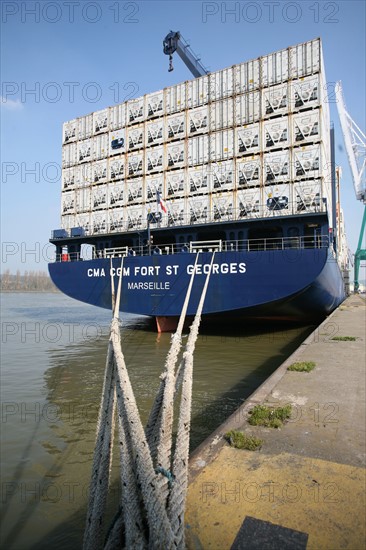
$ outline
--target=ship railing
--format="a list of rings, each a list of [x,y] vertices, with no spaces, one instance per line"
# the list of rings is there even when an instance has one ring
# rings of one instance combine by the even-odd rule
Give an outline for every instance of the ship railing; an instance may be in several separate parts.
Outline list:
[[[173,244],[172,243],[147,246],[111,248],[96,251],[94,257],[97,258],[155,255],[170,255],[179,253],[216,252],[247,251],[245,252],[279,250],[317,248],[327,248],[329,245],[329,237],[325,235],[314,236],[285,237],[238,240],[189,241],[185,243]]]
[[[262,238],[239,240],[232,240],[188,241],[182,243],[156,244],[134,247],[123,246],[123,247],[106,248],[98,250],[94,249],[92,259],[114,258],[132,256],[165,255],[171,255],[181,253],[214,252],[252,252],[278,250],[299,249],[310,249],[329,248],[329,235],[317,235],[311,236],[285,237]],[[80,252],[68,253],[64,252],[56,255],[56,262],[75,261],[82,260]]]
[[[223,244],[222,240],[213,240],[211,241],[191,241],[189,244],[189,252],[193,253],[206,251],[207,252],[212,252],[216,251],[221,252],[223,248]]]
[[[314,236],[282,237],[251,239],[243,240],[223,241],[223,251],[258,251],[294,249],[317,248],[325,248],[329,247],[329,237],[326,235],[318,235]]]
[[[125,257],[131,255],[136,255],[136,252],[129,248],[130,247],[124,246],[126,247],[106,248],[102,250],[95,250],[93,254],[94,259],[100,258],[104,258]]]
[[[83,260],[83,258],[80,252],[63,252],[55,255],[55,261],[58,262],[73,262]]]

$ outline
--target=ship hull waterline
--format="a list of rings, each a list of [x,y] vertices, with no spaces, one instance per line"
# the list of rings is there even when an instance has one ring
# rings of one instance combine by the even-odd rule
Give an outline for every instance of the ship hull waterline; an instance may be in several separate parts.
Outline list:
[[[326,248],[258,251],[216,252],[203,311],[203,318],[236,318],[291,319],[299,321],[322,318],[332,312],[345,298],[343,280],[337,262]],[[173,319],[178,319],[182,309],[192,271],[196,270],[187,316],[193,316],[196,312],[212,256],[211,252],[199,253],[196,269],[194,267],[197,253],[166,255],[135,256],[120,258],[104,258],[73,262],[57,262],[48,265],[52,281],[62,292],[75,299],[100,307],[110,309],[112,303],[111,280],[113,275],[116,289],[122,268],[122,290],[120,308],[122,312],[168,320],[165,326],[171,325],[169,330],[175,329]]]

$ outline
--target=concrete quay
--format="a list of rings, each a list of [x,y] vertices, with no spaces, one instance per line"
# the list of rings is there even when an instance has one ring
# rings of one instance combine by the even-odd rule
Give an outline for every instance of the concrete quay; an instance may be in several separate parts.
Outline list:
[[[316,329],[286,361],[251,395],[249,399],[194,452],[190,459],[190,479],[185,520],[187,544],[190,549],[238,550],[242,548],[248,550],[321,550],[364,550],[366,546],[366,506],[365,502],[366,428],[365,396],[366,376],[366,304],[364,295],[352,295]],[[280,429],[252,426],[248,423],[248,413],[257,403],[272,406],[292,405],[291,417]],[[231,448],[223,435],[233,428],[262,439],[263,443],[260,451],[250,451]],[[314,370],[308,373],[287,371],[287,367],[297,361],[313,361],[316,365]],[[354,342],[333,339],[346,336],[355,337]]]

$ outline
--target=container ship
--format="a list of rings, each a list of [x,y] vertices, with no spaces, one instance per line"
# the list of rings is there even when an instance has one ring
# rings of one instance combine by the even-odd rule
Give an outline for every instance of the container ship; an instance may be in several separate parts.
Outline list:
[[[121,311],[156,318],[158,331],[174,330],[184,302],[191,275],[195,273],[187,316],[195,314],[206,277],[210,271],[210,280],[203,311],[203,320],[277,319],[305,321],[322,319],[345,299],[344,273],[347,265],[340,210],[336,194],[333,132],[330,121],[321,39],[310,41],[169,87],[67,122],[63,125],[61,227],[53,231],[50,241],[56,248],[55,261],[49,264],[50,277],[60,290],[75,299],[104,308],[111,309],[111,280],[116,286],[122,272]]]

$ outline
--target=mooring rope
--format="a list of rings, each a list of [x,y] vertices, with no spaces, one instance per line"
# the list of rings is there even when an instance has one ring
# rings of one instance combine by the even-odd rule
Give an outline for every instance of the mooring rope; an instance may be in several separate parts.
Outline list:
[[[195,318],[190,330],[186,348],[177,373],[175,368],[181,346],[182,332],[194,279],[198,257],[198,253],[176,332],[172,340],[158,394],[145,431],[143,428],[122,351],[118,318],[122,284],[123,260],[115,300],[109,340],[102,399],[98,419],[96,444],[94,454],[87,519],[84,537],[84,550],[98,550],[103,547],[103,522],[109,485],[112,455],[115,411],[117,407],[122,488],[121,509],[110,529],[104,546],[105,550],[114,550],[121,547],[137,549],[171,550],[184,548],[184,509],[188,483],[189,440],[193,367],[193,355],[214,257],[213,253],[210,269],[206,277]],[[172,458],[172,430],[174,399],[178,385],[178,372],[184,373],[183,378],[176,447]],[[112,298],[114,294],[114,281],[111,285]]]
[[[183,355],[182,366],[182,371],[184,371],[177,435],[172,471],[175,479],[172,486],[169,500],[168,513],[172,526],[175,535],[177,548],[184,548],[184,521],[185,503],[188,485],[189,438],[190,434],[191,412],[193,373],[193,358],[195,346],[198,335],[202,312],[209,281],[215,254],[215,251],[212,256],[209,272],[206,279],[194,321],[191,327],[185,351]]]
[[[146,430],[147,439],[149,443],[151,453],[156,464],[156,467],[168,470],[170,466],[172,429],[173,419],[173,404],[175,392],[175,369],[182,342],[182,334],[184,323],[193,285],[199,254],[198,252],[195,262],[178,324],[177,330],[172,337],[171,344],[165,363],[165,370],[161,376],[161,383],[148,420]]]

